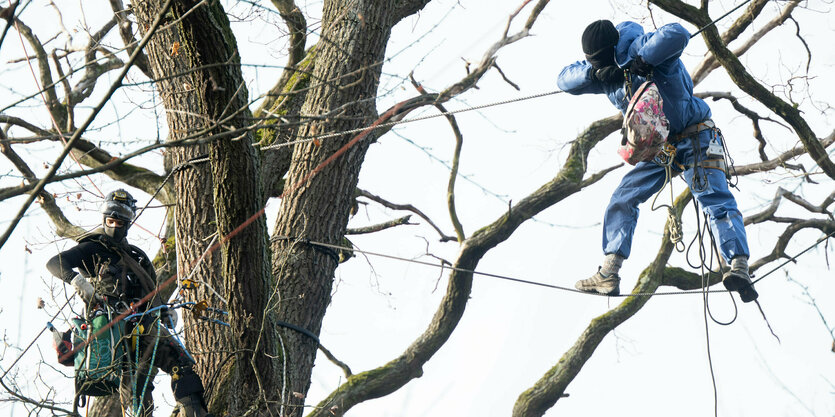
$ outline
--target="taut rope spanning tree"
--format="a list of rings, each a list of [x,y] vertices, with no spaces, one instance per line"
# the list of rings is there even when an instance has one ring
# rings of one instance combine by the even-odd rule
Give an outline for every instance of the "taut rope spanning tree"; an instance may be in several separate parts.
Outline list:
[[[644,297],[678,295],[706,295],[710,293],[729,293],[729,290],[706,290],[706,280],[703,290],[685,291],[651,292],[646,293],[642,292],[613,295],[590,293],[567,287],[514,277],[507,275],[471,270],[448,265],[444,263],[436,263],[401,257],[374,251],[362,250],[356,248],[313,241],[307,239],[282,236],[277,236],[272,239],[292,240],[305,244],[324,248],[349,251],[409,263],[449,270],[470,273],[474,275],[497,279],[521,284],[538,286],[562,291],[601,297]],[[158,306],[141,313],[134,313],[130,309],[114,319],[109,325],[102,328],[99,333],[89,335],[88,339],[64,355],[71,356],[118,321],[127,320],[137,316],[149,314],[164,308],[176,309],[181,308],[194,308],[196,303],[192,302],[175,302]],[[834,231],[825,235],[812,244],[756,279],[754,283],[759,282],[789,263],[794,262],[801,256],[835,235]],[[49,323],[40,331],[0,377],[0,382],[9,373],[49,326]],[[318,337],[307,329],[281,321],[279,325],[295,330],[310,337],[318,343]],[[217,324],[230,326],[225,322],[205,316],[199,315],[198,318]],[[50,321],[54,320],[69,303],[71,296],[64,305],[59,308]],[[176,276],[156,288],[156,292],[170,284]],[[208,307],[208,311],[229,314],[222,310]],[[217,248],[217,244],[207,249],[206,254]],[[708,273],[702,272],[702,277],[707,277]],[[718,324],[726,325],[731,323],[722,323],[715,320]],[[154,294],[149,294],[147,298],[151,298]]]
[[[728,289],[716,290],[704,290],[682,291],[625,293],[613,295],[585,292],[572,288],[500,274],[473,270],[458,267],[450,266],[448,262],[442,263],[436,263],[392,255],[374,251],[362,250],[352,247],[308,240],[303,238],[283,236],[276,236],[271,239],[298,241],[304,244],[338,250],[351,251],[362,254],[391,259],[398,261],[439,268],[443,270],[450,270],[469,273],[475,275],[503,280],[522,284],[538,286],[568,292],[599,297],[615,297],[619,298],[632,297],[644,297],[678,295],[702,295],[706,293],[730,293]],[[827,234],[797,254],[791,257],[765,274],[757,278],[754,283],[758,282],[777,271],[790,262],[795,262],[799,257],[835,235],[835,231]]]

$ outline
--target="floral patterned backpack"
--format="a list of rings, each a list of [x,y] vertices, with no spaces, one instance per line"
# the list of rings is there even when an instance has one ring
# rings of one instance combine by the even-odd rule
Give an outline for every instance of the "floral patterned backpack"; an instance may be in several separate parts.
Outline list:
[[[656,85],[650,81],[646,81],[636,90],[631,99],[624,117],[622,131],[623,136],[618,153],[625,161],[633,165],[639,162],[652,160],[659,154],[669,135],[669,122],[663,111],[663,101]]]

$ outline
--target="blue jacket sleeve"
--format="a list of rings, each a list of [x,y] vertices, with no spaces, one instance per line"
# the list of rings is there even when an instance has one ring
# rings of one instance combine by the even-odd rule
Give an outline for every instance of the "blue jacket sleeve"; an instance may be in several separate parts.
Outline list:
[[[560,72],[557,82],[559,88],[564,91],[574,95],[587,94],[596,94],[605,93],[603,83],[598,80],[593,76],[591,64],[586,61],[578,61],[566,67]]]
[[[663,26],[656,31],[651,36],[638,51],[638,55],[647,63],[653,66],[658,66],[679,58],[690,39],[690,34],[683,26],[677,23],[672,23]]]

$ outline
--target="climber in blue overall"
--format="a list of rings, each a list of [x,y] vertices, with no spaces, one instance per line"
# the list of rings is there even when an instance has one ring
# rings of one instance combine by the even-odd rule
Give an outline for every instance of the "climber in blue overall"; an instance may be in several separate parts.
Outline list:
[[[708,149],[712,139],[718,136],[712,121],[710,107],[701,99],[694,96],[692,80],[679,58],[690,38],[688,31],[678,23],[666,25],[651,33],[645,33],[640,25],[634,22],[622,22],[616,27],[609,20],[600,20],[588,25],[582,36],[582,46],[586,60],[576,62],[564,68],[558,76],[558,88],[572,94],[605,94],[615,107],[625,113],[630,100],[625,83],[628,76],[635,89],[648,78],[655,82],[663,100],[663,110],[669,121],[670,133],[667,141],[676,147],[673,169],[682,173],[693,195],[709,218],[710,227],[718,242],[719,251],[731,268],[723,275],[723,284],[729,291],[738,291],[743,302],[749,302],[758,298],[748,271],[749,252],[742,216],[728,187],[725,171],[697,163],[709,159]],[[637,163],[624,177],[612,196],[604,216],[603,235],[604,263],[592,277],[576,282],[576,288],[582,291],[613,295],[619,294],[619,270],[624,259],[629,257],[639,211],[638,206],[662,188],[666,180],[665,167],[655,161]]]

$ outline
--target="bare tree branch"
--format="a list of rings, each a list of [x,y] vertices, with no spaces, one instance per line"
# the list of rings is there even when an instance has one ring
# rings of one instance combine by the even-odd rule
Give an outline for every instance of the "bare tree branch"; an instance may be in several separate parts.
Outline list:
[[[807,152],[806,146],[800,145],[788,151],[769,161],[750,164],[737,167],[734,167],[734,173],[737,175],[748,175],[754,173],[769,171],[779,166],[785,165],[788,160],[804,154]],[[825,148],[829,147],[835,140],[835,130],[832,133],[821,141],[821,145]]]
[[[40,193],[39,200],[44,210],[56,226],[56,234],[62,237],[74,238],[83,234],[85,230],[71,223],[65,216],[56,203],[55,198],[45,190]],[[0,150],[24,176],[29,181],[35,181],[36,177],[34,173],[21,157],[12,149],[10,144],[0,142]],[[5,135],[0,129],[0,139],[5,139]]]
[[[65,115],[59,101],[55,90],[51,72],[49,65],[49,57],[39,39],[28,26],[18,19],[15,19],[14,25],[27,41],[34,50],[39,70],[40,82],[44,89],[43,91],[46,97],[45,102],[47,109],[55,119],[58,126],[64,126]]]
[[[771,253],[757,260],[750,265],[750,269],[752,272],[771,262],[781,258],[791,258],[785,252],[786,248],[795,234],[800,231],[807,228],[812,228],[817,229],[824,233],[832,233],[835,229],[835,221],[831,220],[817,219],[811,219],[807,220],[797,220],[786,228],[784,232],[779,236]]]
[[[748,225],[760,223],[770,220],[779,207],[782,199],[785,198],[791,201],[813,213],[819,213],[827,215],[834,220],[833,213],[827,209],[835,199],[835,191],[824,200],[821,205],[816,206],[802,198],[779,186],[775,196],[769,207],[762,212],[749,216],[744,219],[744,225]]]
[[[448,113],[447,109],[440,103],[436,103],[435,106],[445,117],[452,128],[455,140],[455,145],[448,183],[447,194],[447,205],[450,218],[457,236],[458,242],[463,242],[465,239],[465,233],[458,217],[455,202],[455,183],[457,178],[461,152],[463,144],[463,137],[455,117]],[[410,79],[414,87],[422,94],[428,94],[418,82],[414,78],[410,72]]]
[[[53,413],[58,412],[69,416],[73,415],[72,411],[60,407],[49,401],[39,401],[20,394],[17,390],[7,385],[5,381],[0,377],[0,385],[12,396],[23,403],[32,405],[38,409],[43,409],[52,410]]]
[[[153,150],[163,148],[194,147],[198,145],[209,144],[215,141],[227,138],[239,138],[251,131],[255,127],[251,126],[240,128],[235,128],[219,133],[211,133],[215,126],[198,130],[185,138],[178,141],[157,143],[143,147],[118,158],[113,158],[108,162],[97,167],[61,175],[54,175],[45,179],[47,184],[103,172],[114,169],[132,158],[142,155]],[[36,187],[31,184],[27,184],[15,187],[0,188],[0,201],[26,193]],[[54,134],[44,138],[55,139]],[[227,120],[223,119],[218,124],[222,124]],[[13,120],[11,117],[4,120]],[[80,138],[80,144],[84,143]]]
[[[111,8],[118,23],[119,31],[122,40],[129,55],[132,55],[135,51],[137,42],[134,35],[132,24],[127,15],[131,10],[125,8],[121,0],[109,0]],[[138,68],[150,79],[154,79],[150,69],[147,56],[141,52],[133,64]]]
[[[456,241],[456,238],[445,234],[433,221],[420,210],[410,204],[398,204],[390,202],[382,198],[367,191],[357,188],[357,196],[361,196],[366,198],[393,210],[404,210],[413,212],[426,221],[432,228],[436,230],[441,237],[441,242],[450,241]]]
[[[765,152],[766,141],[762,134],[759,123],[760,120],[766,120],[774,122],[788,129],[791,129],[784,124],[767,117],[760,116],[752,110],[742,105],[737,98],[733,96],[730,92],[706,92],[695,94],[695,96],[702,98],[712,97],[714,101],[722,99],[727,99],[738,112],[751,119],[754,131],[753,135],[759,142],[758,152],[762,161],[768,161],[768,158]]]
[[[806,40],[801,36],[800,29],[800,25],[794,17],[790,15],[789,19],[795,24],[796,30],[795,34],[798,39],[804,47],[807,53],[806,70],[807,76],[808,74],[811,63],[812,57],[812,53]]]
[[[770,0],[753,0],[748,6],[743,14],[739,16],[722,36],[722,39],[724,43],[728,44],[739,37],[753,22],[760,14],[769,1]],[[706,10],[709,5],[709,1],[703,4],[703,9]]]
[[[394,21],[397,22],[420,11],[424,6],[428,4],[431,0],[400,0],[395,6],[393,17]]]
[[[67,105],[70,106],[83,101],[91,95],[95,87],[97,80],[104,74],[112,70],[118,69],[124,66],[124,63],[114,54],[105,51],[104,59],[104,63],[100,63],[95,52],[99,51],[101,39],[117,24],[117,18],[115,17],[109,21],[97,32],[91,36],[85,51],[85,72],[74,88],[71,94],[67,99]],[[138,55],[136,59],[140,59]]]
[[[787,276],[788,281],[793,283],[800,287],[804,297],[808,300],[807,303],[812,306],[817,313],[824,327],[829,334],[829,335],[833,340],[833,344],[835,347],[835,327],[832,327],[828,322],[825,315],[811,291],[808,285],[805,285],[789,276]]]
[[[660,285],[671,286],[684,291],[696,290],[704,287],[703,279],[702,275],[676,267],[668,267],[664,269]],[[722,281],[722,275],[709,270],[706,275],[707,279],[706,286],[710,287]]]
[[[9,7],[4,8],[0,5],[0,19],[6,20],[2,35],[0,35],[0,46],[1,48],[3,43],[15,17],[15,13],[20,3],[20,0],[16,0],[14,3],[10,3]]]
[[[512,415],[516,417],[542,415],[562,397],[568,385],[578,373],[592,355],[597,347],[606,335],[641,309],[651,297],[639,296],[637,297],[626,297],[621,304],[598,317],[593,319],[571,348],[564,353],[555,366],[550,369],[532,387],[521,394],[514,405]],[[654,293],[661,284],[665,273],[671,275],[672,271],[667,271],[666,264],[676,245],[669,239],[669,224],[668,224],[661,242],[661,246],[656,257],[649,266],[642,271],[632,293]],[[680,214],[693,197],[687,189],[676,200],[673,207]]]
[[[283,103],[276,107],[276,101],[282,97],[286,97],[288,92],[292,92],[298,86],[303,85],[301,78],[308,79],[313,63],[312,55],[305,60],[305,50],[307,39],[307,25],[304,15],[293,0],[271,0],[287,26],[290,33],[288,49],[288,59],[283,72],[274,86],[268,93],[265,100],[253,114],[257,117],[266,112],[276,113]],[[313,47],[309,53],[314,54]],[[293,77],[298,78],[291,83]]]
[[[363,227],[357,228],[350,228],[346,230],[345,234],[349,235],[366,234],[373,233],[395,227],[401,225],[415,225],[415,223],[408,223],[412,215],[408,215],[379,224]]]
[[[774,18],[744,42],[745,43],[732,52],[737,56],[741,56],[749,50],[768,33],[775,28],[781,25],[790,17],[792,12],[800,2],[800,0],[792,0],[786,4],[781,14]],[[712,70],[721,67],[713,55],[708,55],[696,68],[692,73],[692,77],[694,84],[699,84]],[[736,28],[736,24],[721,37],[726,44],[734,40],[743,31],[739,30],[732,34],[731,29]],[[768,1],[761,1],[764,5]]]
[[[548,0],[540,0],[534,8],[524,28],[518,32],[512,35],[508,35],[511,23],[516,16],[532,0],[525,0],[508,19],[505,30],[501,39],[495,43],[483,54],[482,58],[477,67],[464,78],[446,89],[439,93],[436,102],[442,103],[474,87],[484,74],[494,65],[496,58],[496,53],[503,47],[513,43],[528,36],[530,30],[538,15],[548,3]]]
[[[74,105],[71,101],[72,93],[72,89],[70,85],[68,77],[66,77],[63,71],[61,63],[55,50],[53,50],[51,56],[59,77],[59,82],[61,83],[64,90],[65,97],[65,101],[64,105],[67,113],[66,121],[66,125],[62,128],[67,131],[72,131],[75,129],[74,120]]]
[[[131,164],[126,163],[122,163],[114,166],[110,169],[105,170],[104,173],[113,179],[142,190],[147,193],[153,195],[162,184],[165,177],[164,175],[159,175],[148,169]],[[116,158],[106,151],[92,144],[91,142],[81,139],[77,143],[72,152],[77,157],[80,162],[89,167],[96,168],[102,167],[118,158]],[[157,199],[164,204],[169,204],[174,202],[174,193],[171,185],[167,183],[157,195]]]
[[[162,183],[164,177],[144,168],[124,162],[114,163],[119,160],[106,151],[83,139],[79,139],[71,152],[78,161],[89,167],[96,168],[109,168],[95,172],[103,172],[114,179],[144,191],[149,194],[153,194]],[[7,123],[22,127],[47,139],[57,141],[63,137],[38,127],[20,118],[0,114],[0,123]],[[173,202],[171,186],[166,186],[158,195],[160,201],[166,204]],[[0,189],[0,201],[25,192],[29,189],[21,189],[16,193],[8,193],[11,189]],[[82,171],[75,177],[89,174],[94,172]],[[34,187],[33,183],[26,187]],[[1,141],[9,141],[8,138]],[[148,148],[146,152],[153,150]],[[62,177],[52,178],[56,180]]]
[[[18,126],[30,131],[31,132],[36,134],[45,139],[55,138],[53,140],[58,140],[58,135],[54,135],[53,133],[48,130],[43,129],[25,120],[18,117],[2,114],[0,114],[0,123],[5,123]],[[8,139],[2,139],[5,140],[10,140]]]
[[[353,374],[349,366],[335,357],[333,354],[320,343],[318,349],[333,363],[342,369],[346,378],[350,378]]]
[[[815,162],[829,177],[835,179],[835,162],[829,159],[827,152],[797,108],[781,99],[769,91],[752,77],[738,59],[721,40],[715,27],[711,26],[705,29],[702,33],[710,51],[725,68],[730,77],[737,86],[767,107],[791,125]],[[710,19],[704,11],[696,9],[677,0],[650,0],[665,10],[698,26],[704,26]]]
[[[63,150],[51,167],[45,177],[39,180],[33,191],[18,212],[6,230],[0,238],[0,249],[4,245],[24,214],[35,198],[35,195],[39,194],[49,179],[54,176],[61,164],[80,137],[117,89],[121,86],[121,83],[137,54],[133,54],[123,70],[116,78],[116,80],[99,104],[95,107],[81,127],[73,134],[72,138],[68,141]],[[167,0],[164,7],[160,11],[145,37],[139,45],[139,51],[144,46],[159,26],[165,13],[171,5],[172,0]]]
[[[491,249],[508,238],[520,225],[545,209],[582,190],[583,185],[588,183],[583,181],[588,153],[599,141],[620,128],[622,117],[618,115],[595,122],[573,142],[566,162],[554,178],[518,203],[492,223],[478,230],[461,244],[461,249],[449,278],[446,294],[426,331],[419,337],[399,356],[381,367],[352,376],[348,381],[333,392],[315,408],[309,417],[320,417],[328,415],[325,410],[332,405],[339,405],[335,415],[341,415],[356,404],[366,400],[386,395],[413,379],[421,376],[423,364],[431,358],[450,336],[463,315],[472,286],[473,274],[481,258]]]

